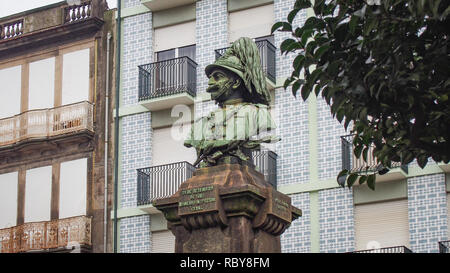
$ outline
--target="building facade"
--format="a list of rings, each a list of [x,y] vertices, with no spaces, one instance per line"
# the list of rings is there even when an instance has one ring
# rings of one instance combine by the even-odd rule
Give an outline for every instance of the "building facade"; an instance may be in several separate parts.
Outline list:
[[[121,5],[121,20],[122,40],[121,53],[119,166],[118,252],[173,252],[174,237],[167,229],[164,217],[151,205],[151,201],[174,193],[181,182],[192,175],[196,152],[183,146],[182,134],[189,130],[192,120],[205,114],[216,107],[205,92],[207,81],[204,71],[206,65],[214,62],[215,58],[236,39],[242,36],[254,38],[259,48],[268,86],[273,96],[272,113],[278,126],[277,133],[283,140],[275,145],[265,147],[259,154],[263,159],[256,164],[268,179],[274,179],[278,190],[290,196],[294,205],[302,209],[304,214],[281,236],[282,252],[350,252],[368,250],[399,252],[437,252],[446,248],[450,234],[449,216],[450,188],[449,165],[432,163],[422,170],[416,163],[391,169],[389,173],[377,178],[376,192],[364,186],[355,186],[351,189],[338,187],[336,176],[342,168],[376,167],[376,162],[361,162],[351,157],[348,132],[332,117],[329,107],[322,98],[311,95],[306,102],[291,95],[290,88],[285,91],[282,86],[285,78],[290,75],[293,56],[280,56],[279,46],[288,34],[277,32],[271,36],[270,29],[274,22],[284,20],[293,6],[294,0],[256,0],[248,1],[226,0],[176,1],[122,0]],[[313,10],[309,10],[299,14],[295,20],[299,24],[304,23]]]
[[[115,10],[109,10],[105,0],[84,0],[71,5],[64,1],[5,17],[0,19],[0,78],[1,84],[0,121],[0,252],[105,252],[111,249],[111,224],[109,220],[111,208],[113,160],[109,159],[112,153],[111,134],[112,119],[107,119],[112,113],[113,104],[106,99],[110,91],[114,89],[114,82]]]
[[[374,167],[377,162],[360,162],[351,157],[348,132],[331,116],[329,107],[321,97],[311,97],[305,102],[293,97],[289,89],[285,91],[282,86],[285,78],[290,75],[293,56],[280,56],[279,46],[288,34],[276,32],[272,37],[270,31],[273,22],[285,20],[295,1],[267,0],[240,1],[232,0],[170,1],[122,0],[121,7],[122,45],[121,49],[120,116],[119,201],[118,216],[118,247],[120,252],[173,252],[174,237],[167,229],[164,217],[151,205],[151,201],[174,193],[178,184],[192,175],[195,152],[184,147],[181,135],[188,130],[193,119],[207,113],[215,107],[205,92],[207,81],[204,71],[206,65],[212,63],[220,52],[241,36],[253,37],[260,48],[262,62],[273,97],[272,113],[278,126],[277,133],[283,141],[260,152],[264,159],[258,164],[263,174],[274,174],[278,190],[291,196],[294,205],[302,209],[304,213],[281,237],[283,252],[349,252],[368,250],[399,252],[437,252],[448,247],[449,234],[450,175],[448,165],[431,163],[423,170],[415,164],[393,168],[388,174],[378,177],[375,193],[363,185],[348,189],[337,186],[336,177],[342,168],[360,168],[367,165]],[[312,11],[305,11],[296,17],[297,24],[303,24]]]

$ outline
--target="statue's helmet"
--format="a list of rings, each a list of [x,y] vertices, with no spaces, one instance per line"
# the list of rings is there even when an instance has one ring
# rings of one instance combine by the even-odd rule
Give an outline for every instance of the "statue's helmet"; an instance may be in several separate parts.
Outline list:
[[[206,75],[209,77],[214,70],[218,68],[227,70],[233,72],[242,79],[248,93],[248,97],[255,103],[260,103],[269,105],[270,101],[270,94],[267,89],[265,78],[262,68],[259,51],[255,43],[252,39],[245,37],[241,37],[232,44],[225,52],[225,53],[212,64],[206,66],[205,71]]]

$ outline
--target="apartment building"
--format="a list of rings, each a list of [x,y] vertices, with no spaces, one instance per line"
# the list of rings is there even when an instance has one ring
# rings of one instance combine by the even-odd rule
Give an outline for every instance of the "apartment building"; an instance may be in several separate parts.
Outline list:
[[[106,160],[112,152],[110,128],[112,119],[104,119],[112,114],[113,103],[107,101],[107,93],[114,89],[113,69],[115,40],[115,10],[109,10],[105,0],[84,0],[71,5],[64,1],[5,17],[0,19],[0,191],[0,253],[35,252],[102,252],[110,250],[111,226],[108,215],[111,210],[112,179],[113,159]]]
[[[293,5],[294,0],[181,0],[175,1],[153,0],[122,0],[121,5],[121,33],[120,102],[119,174],[117,246],[119,252],[173,252],[174,239],[161,213],[150,204],[152,200],[170,195],[175,192],[179,184],[192,175],[195,150],[184,148],[182,135],[190,127],[192,120],[205,114],[216,107],[205,92],[208,80],[204,73],[205,66],[213,62],[233,41],[242,36],[254,38],[260,50],[262,64],[267,77],[267,84],[273,96],[272,113],[278,126],[277,133],[283,140],[254,154],[255,165],[278,190],[291,196],[295,206],[303,210],[303,216],[294,222],[281,238],[283,252],[351,252],[368,250],[382,252],[435,252],[448,250],[449,226],[450,178],[450,165],[431,163],[424,169],[419,168],[416,163],[391,169],[387,174],[377,177],[376,192],[372,191],[365,185],[348,189],[337,186],[336,177],[342,168],[360,169],[366,167],[375,168],[378,164],[372,160],[361,162],[351,156],[351,138],[340,123],[333,119],[328,106],[322,98],[312,96],[305,102],[292,96],[290,89],[285,91],[282,86],[285,78],[290,75],[293,56],[281,56],[279,46],[288,34],[278,32],[271,36],[270,30],[273,22],[285,20]],[[313,11],[302,12],[295,20],[301,25]]]

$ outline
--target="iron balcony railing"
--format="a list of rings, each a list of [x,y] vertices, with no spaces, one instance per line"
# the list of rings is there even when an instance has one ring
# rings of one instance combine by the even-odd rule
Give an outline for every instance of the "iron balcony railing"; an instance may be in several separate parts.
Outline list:
[[[267,40],[261,40],[255,42],[259,50],[262,68],[264,73],[265,73],[266,77],[274,83],[276,82],[276,47],[272,43]],[[216,48],[215,53],[216,60],[224,54],[228,47],[225,48],[217,49]]]
[[[196,71],[197,63],[188,57],[181,57],[173,59],[156,62],[139,66],[139,96],[138,100],[140,101],[177,94],[186,92],[195,98],[196,93],[196,85],[197,75]]]
[[[193,176],[195,170],[194,166],[187,162],[183,161],[174,163],[150,167],[137,169],[137,204],[138,206],[152,203],[156,199],[168,197],[174,194],[178,189],[180,184]],[[252,158],[256,168],[259,171],[264,175],[266,180],[276,189],[277,183],[277,172],[276,166],[277,154],[268,150],[262,151],[252,151]]]
[[[367,160],[365,161],[361,155],[358,159],[353,153],[353,139],[354,135],[347,135],[345,136],[341,136],[342,161],[342,169],[346,169],[353,172],[374,171],[382,165],[377,162],[376,158],[372,156],[374,147],[371,147],[368,152]],[[408,165],[402,165],[401,162],[392,162],[390,167],[395,168],[399,167],[406,173],[408,173]]]
[[[438,242],[439,246],[439,252],[442,253],[450,253],[450,240],[448,241],[444,241]]]
[[[0,229],[0,253],[13,253],[24,252],[32,250],[43,250],[68,246],[69,243],[76,243],[89,246],[91,245],[91,224],[92,218],[87,216],[77,216],[68,218],[49,221],[25,223],[21,225],[4,229]]]
[[[268,150],[263,150],[261,151],[252,151],[252,159],[255,166],[257,170],[263,174],[267,182],[269,182],[275,190],[277,187],[277,155],[275,152]]]
[[[404,246],[396,246],[394,247],[389,247],[376,249],[372,249],[355,251],[352,253],[413,253],[410,249]]]
[[[82,130],[94,131],[93,124],[93,104],[88,101],[76,103],[48,109],[32,110],[19,114],[9,118],[0,119],[0,146],[13,144],[27,139],[38,138],[46,138],[64,134],[76,132]]]
[[[156,199],[168,197],[175,193],[178,189],[180,184],[193,176],[195,169],[196,168],[189,163],[185,161],[139,169],[137,171],[137,206],[142,205],[149,204]]]

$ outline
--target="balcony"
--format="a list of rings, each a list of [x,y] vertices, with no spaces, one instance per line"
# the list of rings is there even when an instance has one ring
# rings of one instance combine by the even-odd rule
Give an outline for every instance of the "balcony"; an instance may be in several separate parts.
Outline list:
[[[275,190],[277,187],[277,159],[278,155],[274,152],[269,150],[264,150],[260,151],[252,151],[252,159],[256,170],[260,172],[264,175],[266,181],[270,183]]]
[[[4,56],[11,57],[17,54],[23,54],[25,51],[40,48],[44,45],[48,48],[51,43],[60,43],[68,40],[72,40],[89,36],[101,29],[103,22],[103,13],[106,9],[101,0],[82,0],[77,4],[69,6],[66,1],[53,4],[5,17],[0,19],[0,56]]]
[[[396,246],[394,247],[390,247],[375,249],[363,250],[355,251],[352,253],[413,253],[410,249],[404,246]]]
[[[27,223],[17,226],[0,230],[0,253],[15,253],[33,251],[61,251],[61,248],[65,248],[78,243],[82,247],[91,247],[91,222],[92,218],[87,216],[77,216],[75,217],[49,221]]]
[[[439,246],[439,252],[442,253],[450,253],[450,240],[448,241],[444,241],[438,242]]]
[[[367,171],[371,172],[383,166],[377,162],[376,158],[372,157],[373,147],[369,149],[368,154],[367,161],[363,160],[362,156],[358,159],[354,156],[353,151],[353,135],[347,135],[345,136],[341,136],[342,160],[342,168],[349,170],[353,172],[363,172]],[[399,162],[392,162],[391,170],[387,173],[382,175],[376,174],[376,181],[380,182],[385,181],[389,181],[403,179],[407,177],[408,171],[408,165],[403,165]]]
[[[48,109],[32,110],[19,114],[9,118],[0,119],[0,164],[10,163],[15,159],[20,158],[21,154],[27,159],[30,155],[30,151],[34,149],[38,154],[43,151],[57,150],[63,148],[69,148],[71,144],[75,144],[88,143],[92,138],[94,133],[93,120],[93,105],[89,102],[86,101]]]
[[[193,176],[195,169],[196,168],[189,163],[185,161],[146,168],[139,169],[137,170],[138,174],[137,179],[137,206],[150,204],[155,200],[161,198],[169,197],[177,191],[180,184]]]
[[[180,184],[193,176],[196,167],[185,161],[183,162],[179,162],[145,168],[137,169],[137,205],[139,206],[151,204],[154,200],[171,196],[178,190]],[[276,164],[277,154],[268,150],[266,151],[253,151],[252,156],[256,169],[264,175],[266,180],[276,189],[276,179],[277,175],[276,170]]]
[[[276,48],[270,41],[266,40],[261,40],[255,42],[259,50],[261,61],[262,68],[266,78],[270,80],[269,83],[273,88],[276,82],[276,63],[275,59],[276,53]],[[225,48],[217,49],[216,48],[215,53],[216,60],[224,54],[228,47]]]
[[[151,111],[155,111],[165,109],[169,109],[175,105],[180,104],[190,105],[194,103],[194,99],[196,95],[196,88],[197,74],[196,70],[197,64],[187,56],[178,58],[156,62],[139,66],[139,103]]]

